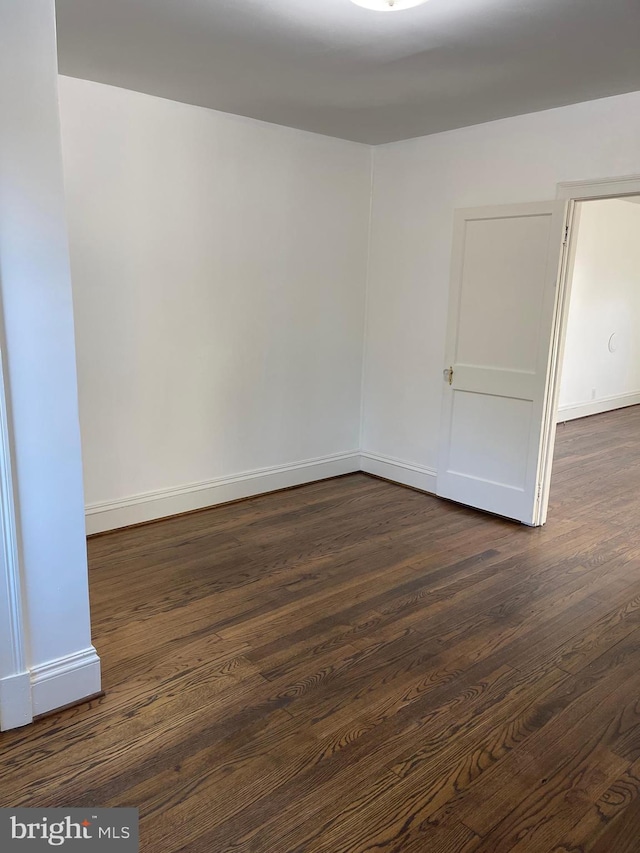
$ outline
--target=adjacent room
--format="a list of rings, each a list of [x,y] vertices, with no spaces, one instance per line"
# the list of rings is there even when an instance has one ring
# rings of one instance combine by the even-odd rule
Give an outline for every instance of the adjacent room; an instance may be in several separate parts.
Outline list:
[[[640,830],[640,94],[640,6],[624,0],[234,0],[0,0],[0,757],[0,850],[20,849],[20,843],[82,845],[108,822],[110,847],[157,853],[637,853]]]
[[[569,274],[571,279],[567,325],[565,336],[558,415],[558,423],[640,404],[640,196],[625,197],[581,202],[576,205],[573,255]]]
[[[568,272],[568,306],[566,310],[559,402],[557,411],[559,450],[553,471],[573,471],[585,487],[574,495],[577,505],[562,504],[562,513],[581,513],[600,500],[605,481],[617,496],[608,509],[601,506],[599,512],[617,512],[621,501],[634,503],[640,475],[635,437],[640,427],[640,196],[578,201],[575,211]]]

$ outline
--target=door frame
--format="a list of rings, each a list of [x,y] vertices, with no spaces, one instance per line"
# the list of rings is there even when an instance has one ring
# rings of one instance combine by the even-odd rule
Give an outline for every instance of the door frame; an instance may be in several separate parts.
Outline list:
[[[566,228],[566,246],[561,263],[556,299],[551,349],[549,355],[549,376],[547,386],[542,438],[540,478],[540,493],[541,499],[538,503],[537,514],[534,524],[541,525],[546,521],[549,501],[556,430],[556,419],[559,400],[560,386],[576,250],[579,220],[579,209],[575,203],[590,200],[622,198],[631,195],[640,195],[640,174],[614,178],[558,183],[556,199],[568,201]]]
[[[30,723],[33,719],[31,685],[28,661],[28,649],[23,598],[23,586],[14,490],[12,442],[10,436],[9,407],[2,350],[0,346],[0,678],[0,732]]]

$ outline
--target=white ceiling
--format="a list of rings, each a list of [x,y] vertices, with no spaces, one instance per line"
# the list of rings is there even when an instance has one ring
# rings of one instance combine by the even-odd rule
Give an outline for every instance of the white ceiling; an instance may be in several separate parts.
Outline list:
[[[421,7],[393,13],[372,12],[344,0],[57,0],[60,73],[334,136],[376,144],[640,89],[640,0],[431,0]]]

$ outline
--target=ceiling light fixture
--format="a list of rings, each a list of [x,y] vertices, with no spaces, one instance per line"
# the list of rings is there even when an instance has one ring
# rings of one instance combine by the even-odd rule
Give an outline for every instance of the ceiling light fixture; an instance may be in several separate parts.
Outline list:
[[[374,11],[387,12],[400,11],[412,8],[427,2],[427,0],[352,0],[353,3],[361,7]]]

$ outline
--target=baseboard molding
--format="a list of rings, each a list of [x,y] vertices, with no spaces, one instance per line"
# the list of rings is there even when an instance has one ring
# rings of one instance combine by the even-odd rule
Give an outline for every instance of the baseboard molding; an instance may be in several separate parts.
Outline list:
[[[377,476],[432,494],[436,493],[436,471],[395,458],[367,452],[361,452],[361,471]]]
[[[33,714],[32,709],[31,686],[29,671],[0,678],[0,732],[26,725],[32,722]]]
[[[89,648],[62,658],[56,659],[32,668],[30,672],[32,712],[35,717],[77,702],[97,694],[101,689],[100,660],[94,647]]]
[[[150,492],[111,502],[89,504],[86,508],[86,528],[89,535],[117,528],[154,520],[215,505],[353,472],[360,470],[360,455],[357,450],[282,466],[261,469],[223,478],[219,478],[174,488]]]
[[[621,395],[608,397],[580,404],[559,407],[557,415],[557,422],[561,422],[580,418],[602,413],[621,408],[640,404],[640,392],[632,392]]]

